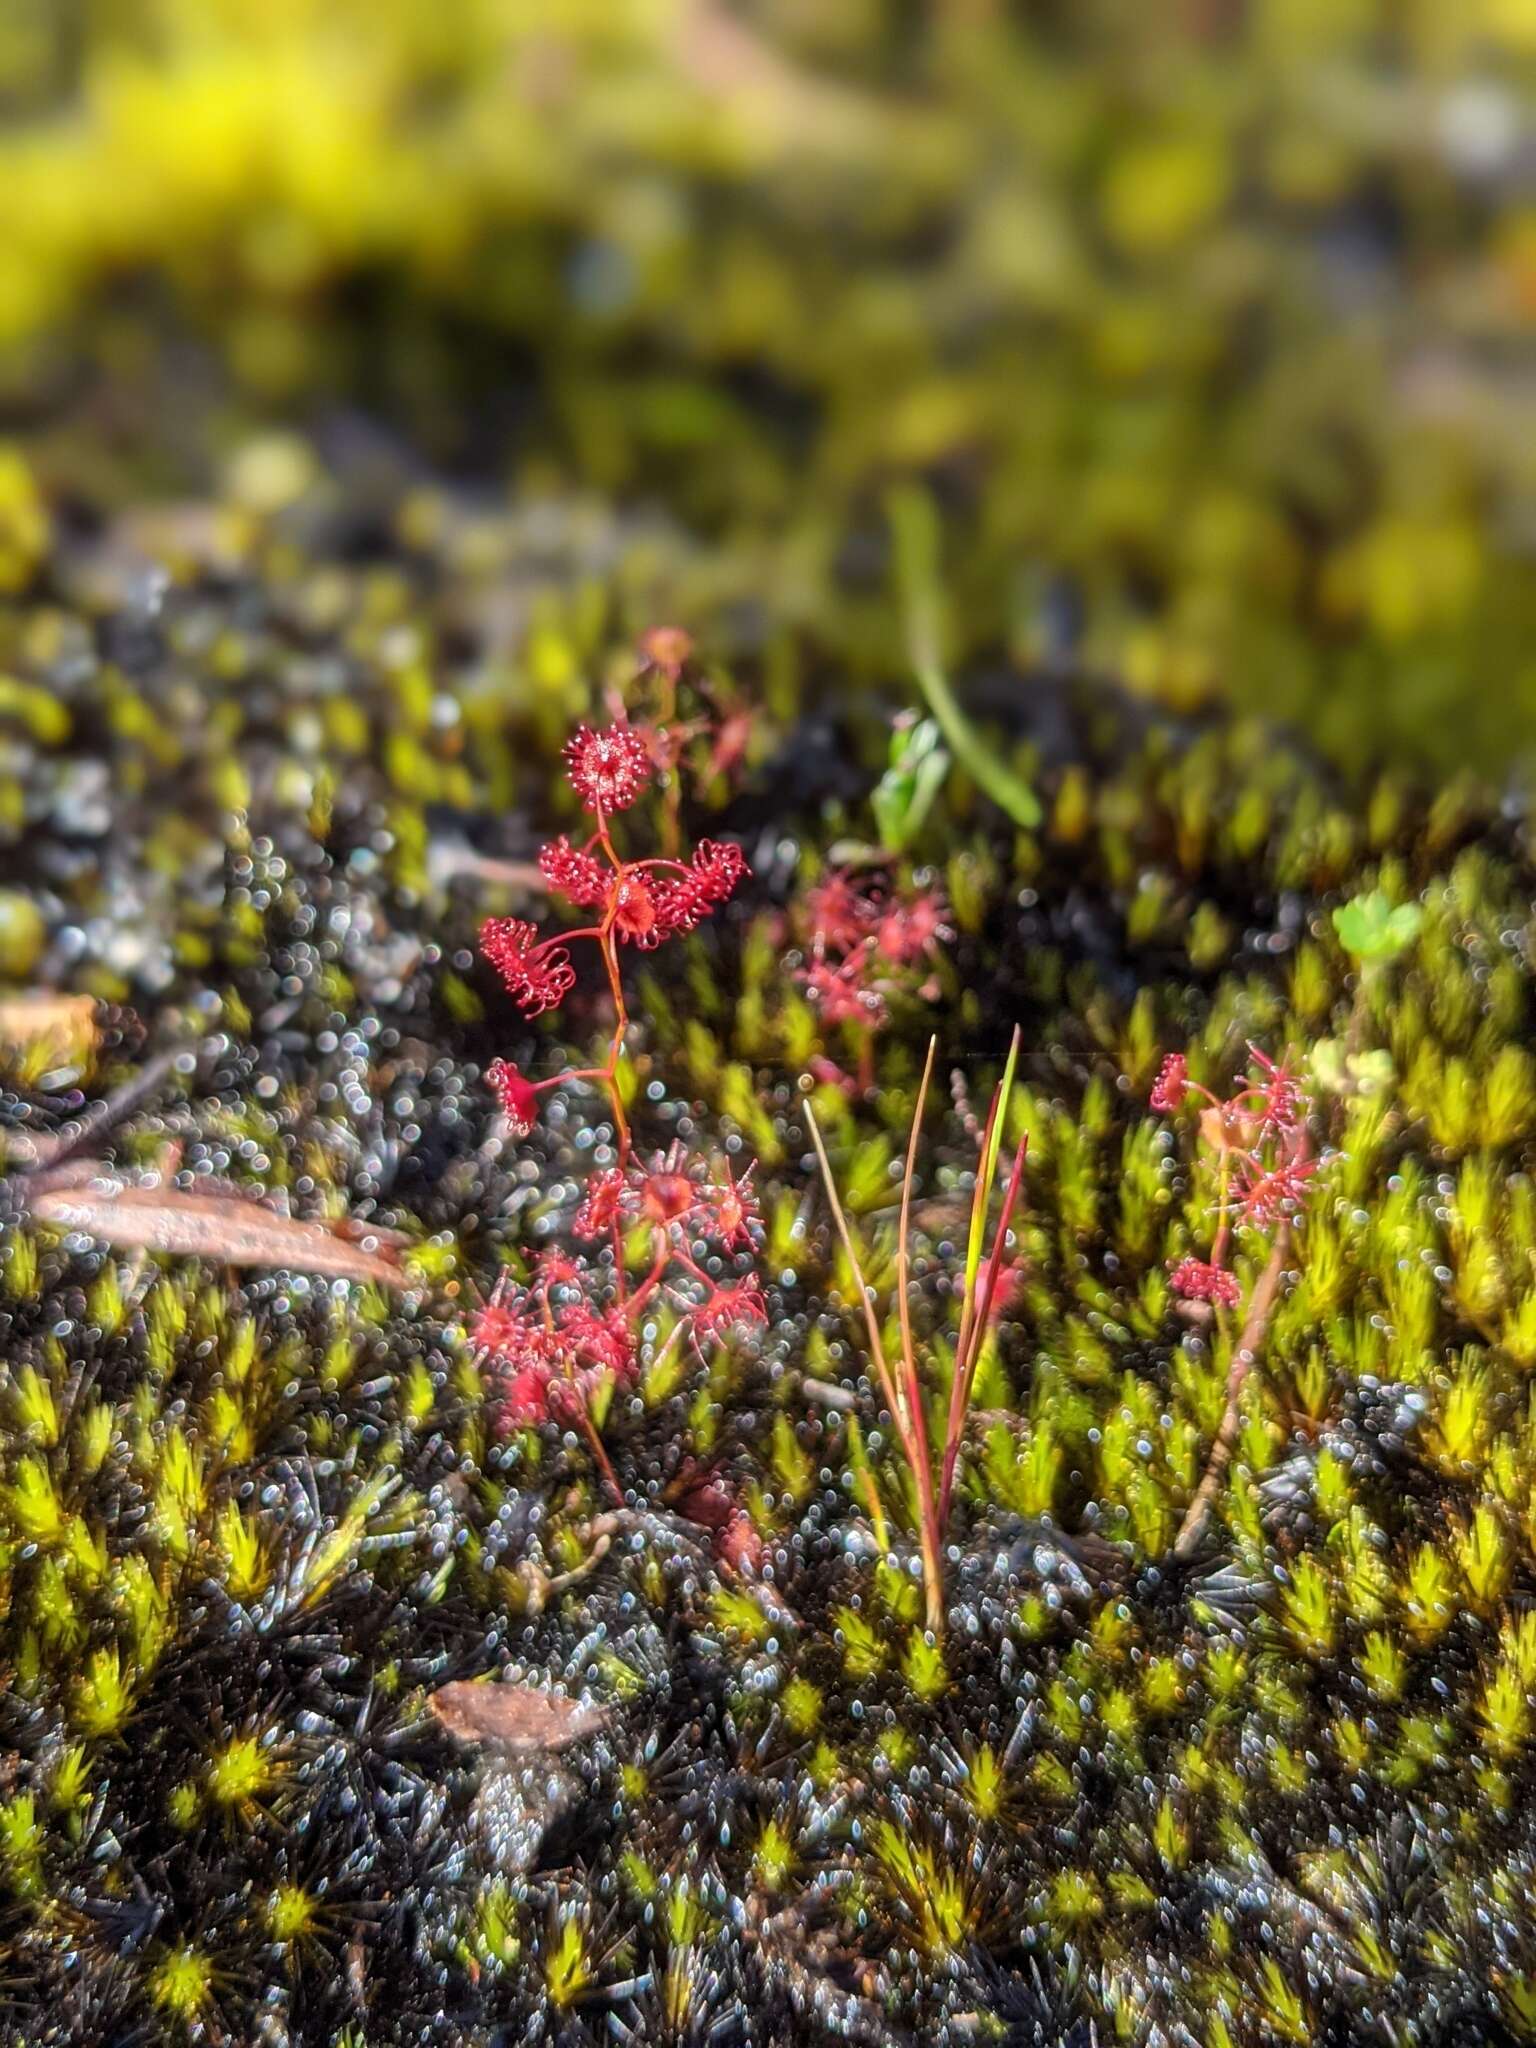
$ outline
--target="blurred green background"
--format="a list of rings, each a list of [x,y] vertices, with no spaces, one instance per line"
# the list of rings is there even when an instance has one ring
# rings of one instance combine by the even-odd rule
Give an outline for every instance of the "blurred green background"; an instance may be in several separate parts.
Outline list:
[[[431,470],[522,497],[557,494],[663,519],[699,556],[725,638],[804,629],[855,679],[900,665],[883,504],[892,481],[923,478],[943,509],[955,655],[1019,679],[1048,666],[1105,676],[1180,713],[1226,699],[1295,721],[1347,767],[1382,752],[1504,773],[1536,737],[1536,0],[1041,0],[279,0],[5,0],[0,41],[0,591],[42,576],[58,508],[110,507],[208,489],[253,430],[363,418]]]

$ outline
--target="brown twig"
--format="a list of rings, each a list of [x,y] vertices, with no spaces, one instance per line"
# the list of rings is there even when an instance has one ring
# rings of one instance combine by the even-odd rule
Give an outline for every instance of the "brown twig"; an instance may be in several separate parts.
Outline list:
[[[572,1403],[573,1420],[586,1440],[606,1490],[616,1506],[622,1509],[626,1506],[626,1496],[612,1465],[595,1424],[583,1401],[576,1399]]]
[[[6,1134],[6,1144],[21,1163],[25,1178],[35,1190],[45,1177],[85,1151],[127,1118],[138,1106],[158,1092],[169,1075],[185,1055],[197,1048],[185,1044],[165,1049],[113,1093],[56,1132],[36,1135],[13,1131]]]
[[[19,1164],[3,1183],[14,1209],[51,1228],[85,1233],[109,1245],[137,1252],[198,1257],[229,1266],[279,1266],[398,1289],[407,1283],[397,1252],[406,1241],[391,1232],[343,1221],[299,1220],[268,1199],[214,1178],[188,1190],[171,1185],[168,1171],[155,1184],[133,1184],[94,1152],[131,1114],[160,1093],[167,1079],[197,1047],[185,1043],[165,1049],[114,1092],[53,1133],[8,1135],[8,1143]]]

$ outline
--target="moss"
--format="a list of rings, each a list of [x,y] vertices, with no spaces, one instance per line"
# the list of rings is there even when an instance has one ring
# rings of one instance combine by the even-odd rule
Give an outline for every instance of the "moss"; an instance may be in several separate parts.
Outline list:
[[[249,1817],[275,1789],[281,1767],[271,1753],[270,1742],[255,1734],[232,1737],[210,1755],[204,1773],[205,1793],[213,1806],[235,1816]]]
[[[927,997],[891,1012],[868,1096],[828,1074],[848,1050],[785,980],[794,892],[829,830],[865,831],[862,777],[791,801],[782,776],[698,795],[698,822],[752,844],[756,891],[637,1007],[626,1080],[642,1143],[756,1151],[772,1319],[761,1345],[706,1360],[680,1344],[601,1416],[626,1508],[598,1499],[583,1444],[557,1427],[505,1436],[463,1325],[495,1277],[561,1240],[601,1119],[575,1085],[522,1147],[496,1135],[483,1066],[504,1048],[547,1072],[602,1035],[597,999],[523,1031],[472,964],[474,924],[519,884],[553,748],[590,675],[630,673],[624,578],[557,595],[510,675],[454,637],[463,608],[516,554],[499,530],[450,549],[458,500],[404,552],[329,546],[307,484],[248,524],[224,571],[184,573],[129,677],[84,682],[71,747],[111,718],[125,771],[111,850],[129,909],[105,908],[43,781],[44,945],[64,984],[92,974],[57,939],[87,921],[141,1016],[102,1010],[93,1091],[141,1067],[142,1021],[194,1044],[192,1065],[100,1142],[119,1169],[258,1193],[403,1239],[411,1287],[398,1293],[104,1248],[6,1212],[0,1393],[0,1643],[12,1681],[0,1760],[0,1879],[22,2005],[59,2013],[60,2038],[249,2031],[277,2011],[293,2039],[422,2039],[449,2008],[473,2031],[658,2040],[752,2022],[765,2044],[903,2031],[956,2043],[994,2025],[1129,2037],[1149,2012],[1172,2038],[1426,2040],[1458,2023],[1515,2026],[1536,1967],[1526,1934],[1536,1646],[1522,1597],[1536,1560],[1529,1242],[1536,1226],[1526,932],[1536,884],[1523,827],[1467,789],[1436,798],[1399,771],[1360,791],[1324,781],[1300,751],[1228,723],[1153,732],[1106,690],[1052,686],[1060,746],[1020,750],[1049,821],[1026,838],[952,775],[922,827],[948,879],[955,936]],[[941,1046],[913,1216],[911,1308],[937,1435],[952,1367],[944,1331],[985,1103],[1016,1018],[1025,1028],[1012,1140],[1031,1137],[1018,1268],[983,1361],[946,1559],[944,1633],[924,1632],[914,1500],[843,1299],[852,1286],[807,1175],[806,1087],[856,1203],[858,1253],[883,1290],[894,1281],[900,1154],[928,1032]],[[1219,1421],[1237,1331],[1179,1306],[1168,1270],[1210,1240],[1198,1147],[1145,1101],[1163,1051],[1225,1090],[1252,1041],[1297,1055],[1323,1160],[1202,1549],[1169,1554]],[[490,1674],[597,1694],[612,1719],[597,1738],[538,1764],[454,1748],[424,1703],[441,1683]],[[755,743],[815,763],[798,692],[835,728],[837,768],[880,756],[813,632],[796,648],[719,669],[767,705]],[[1332,912],[1377,890],[1424,918],[1366,990]],[[66,1118],[47,1075],[14,1075],[3,1108],[7,1147]],[[693,1514],[702,1493],[746,1509],[761,1554],[733,1556]],[[342,746],[310,700],[315,660],[358,677]],[[207,732],[176,716],[187,650],[212,647]],[[152,822],[134,793],[186,816],[185,844]],[[398,716],[411,771],[379,741]]]

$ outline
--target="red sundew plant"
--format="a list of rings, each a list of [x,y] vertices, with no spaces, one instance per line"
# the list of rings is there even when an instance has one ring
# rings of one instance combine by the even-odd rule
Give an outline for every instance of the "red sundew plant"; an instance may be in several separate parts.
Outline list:
[[[501,1280],[471,1328],[474,1346],[494,1362],[503,1380],[498,1418],[505,1428],[568,1419],[585,1435],[610,1493],[621,1503],[624,1497],[592,1418],[592,1400],[604,1383],[626,1385],[639,1370],[644,1326],[664,1301],[675,1318],[663,1349],[688,1340],[701,1355],[707,1343],[725,1343],[735,1331],[767,1323],[767,1310],[759,1278],[746,1259],[756,1253],[762,1233],[749,1169],[738,1178],[728,1161],[712,1168],[674,1148],[649,1164],[600,1169],[589,1177],[570,1225],[572,1236],[587,1247],[611,1247],[612,1260],[599,1263],[592,1250],[545,1252],[529,1285]],[[630,1256],[637,1231],[645,1236],[644,1271],[631,1279]]]
[[[946,924],[943,899],[937,888],[891,884],[883,874],[865,875],[835,866],[805,893],[800,914],[806,958],[795,974],[826,1026],[847,1029],[857,1048],[858,1073],[854,1086],[867,1094],[874,1081],[874,1039],[888,1022],[890,999],[900,995],[923,996],[932,992],[925,984],[925,972],[954,934]],[[823,1078],[844,1079],[839,1070],[830,1070]]]
[[[665,755],[665,737],[620,721],[604,729],[579,728],[564,750],[569,780],[595,825],[579,845],[563,835],[542,847],[538,861],[551,892],[594,914],[591,923],[545,937],[527,919],[491,918],[481,930],[481,947],[524,1012],[534,1016],[561,1003],[576,981],[569,948],[584,941],[598,950],[614,1002],[614,1028],[602,1066],[567,1069],[536,1083],[504,1059],[493,1062],[487,1074],[515,1134],[531,1132],[543,1093],[570,1080],[597,1080],[608,1093],[616,1140],[617,1162],[590,1174],[569,1225],[580,1250],[548,1249],[526,1285],[502,1276],[470,1330],[475,1350],[493,1363],[500,1379],[499,1419],[504,1428],[552,1421],[573,1423],[586,1437],[606,1487],[619,1503],[624,1497],[592,1415],[599,1389],[629,1383],[639,1370],[645,1325],[665,1304],[673,1319],[664,1345],[724,1343],[735,1330],[766,1322],[766,1305],[752,1261],[761,1236],[750,1164],[744,1173],[690,1157],[679,1147],[637,1165],[617,1077],[629,1021],[621,970],[621,948],[650,949],[695,927],[729,897],[749,870],[738,846],[702,840],[687,860],[665,857],[625,858],[615,846],[610,820],[634,805]],[[645,1270],[631,1278],[636,1236],[642,1240]]]
[[[1149,1096],[1150,1106],[1160,1114],[1175,1115],[1191,1101],[1201,1102],[1198,1131],[1214,1182],[1216,1229],[1208,1257],[1183,1257],[1170,1272],[1171,1290],[1186,1301],[1205,1303],[1216,1316],[1243,1303],[1243,1285],[1230,1264],[1237,1234],[1247,1229],[1269,1243],[1269,1256],[1249,1295],[1244,1322],[1232,1354],[1223,1415],[1207,1468],[1175,1540],[1176,1555],[1189,1556],[1197,1546],[1237,1439],[1241,1388],[1262,1344],[1278,1295],[1293,1227],[1316,1170],[1307,1123],[1311,1104],[1285,1060],[1276,1063],[1251,1043],[1248,1048],[1254,1072],[1225,1100],[1190,1078],[1185,1054],[1168,1054]]]
[[[675,855],[680,845],[683,771],[686,766],[697,789],[704,789],[718,778],[734,781],[743,764],[757,721],[753,707],[723,695],[694,661],[694,642],[686,630],[675,625],[650,628],[638,639],[639,674],[626,697],[615,691],[608,697],[615,720],[622,723],[632,710],[636,689],[643,691],[650,711],[637,726],[647,745],[660,788],[659,824],[663,851]],[[693,715],[683,715],[682,694],[686,677]]]
[[[650,951],[672,937],[691,931],[730,896],[750,870],[738,845],[703,839],[686,861],[669,857],[625,859],[615,845],[610,824],[615,814],[631,808],[656,772],[654,735],[622,721],[599,730],[581,726],[565,748],[568,780],[595,822],[593,831],[577,846],[562,834],[539,850],[539,867],[553,894],[597,915],[592,923],[543,938],[532,921],[494,917],[481,928],[481,948],[520,1007],[531,1017],[560,1004],[576,983],[569,948],[584,941],[597,947],[608,981],[616,1016],[607,1056],[601,1067],[567,1069],[535,1083],[504,1059],[493,1062],[487,1076],[514,1131],[525,1136],[534,1128],[541,1094],[570,1080],[595,1080],[608,1092],[622,1164],[629,1158],[630,1132],[616,1077],[629,1022],[619,958],[624,945]]]

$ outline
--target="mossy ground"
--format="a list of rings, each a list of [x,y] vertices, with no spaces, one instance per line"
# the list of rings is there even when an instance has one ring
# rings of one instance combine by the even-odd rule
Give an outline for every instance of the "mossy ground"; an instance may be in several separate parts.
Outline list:
[[[0,1291],[0,2031],[18,2045],[630,2043],[1455,2048],[1536,2039],[1536,1265],[1535,855],[1528,804],[1459,773],[1504,775],[1534,727],[1530,382],[1532,10],[1521,0],[1010,7],[389,0],[21,0],[0,11]],[[527,861],[563,813],[556,763],[568,727],[631,682],[637,634],[676,621],[754,723],[742,777],[694,793],[690,825],[742,840],[756,875],[729,915],[641,970],[625,1084],[643,1149],[677,1135],[758,1163],[772,1321],[761,1343],[648,1368],[602,1417],[628,1507],[615,1516],[576,1434],[499,1433],[464,1322],[497,1275],[558,1237],[608,1136],[599,1097],[569,1091],[526,1144],[508,1142],[482,1078],[496,1053],[547,1073],[603,1035],[600,989],[527,1028],[474,956],[480,918],[529,908]],[[942,883],[956,932],[927,999],[897,1005],[865,1099],[811,1089],[873,1279],[892,1279],[901,1154],[930,1031],[949,1085],[919,1164],[916,1316],[937,1419],[979,1111],[1022,1025],[1026,1265],[981,1372],[938,1642],[924,1634],[912,1519],[808,1153],[807,1076],[824,1056],[854,1064],[786,974],[786,905],[870,820],[891,717],[914,700],[887,508],[915,480],[939,508],[948,661],[965,700],[1044,805],[1020,831],[955,769],[910,856]],[[1187,1566],[1169,1552],[1220,1417],[1229,1339],[1179,1310],[1166,1274],[1211,1228],[1190,1134],[1145,1107],[1164,1051],[1225,1087],[1253,1042],[1302,1064],[1325,1154],[1206,1545]],[[172,1046],[187,1056],[97,1149],[190,1189],[220,1181],[400,1238],[404,1291],[112,1251],[29,1215],[26,1147]],[[444,1683],[491,1674],[592,1693],[607,1720],[560,1757],[500,1759],[457,1745],[426,1704]],[[1412,946],[1361,989],[1330,912],[1368,888],[1424,908]],[[772,1575],[732,1577],[686,1506],[706,1474],[753,1516]],[[1305,722],[1307,747],[1219,706]]]
[[[560,820],[555,748],[692,565],[629,555],[601,526],[493,516],[420,488],[356,499],[270,448],[247,466],[244,500],[181,519],[169,576],[143,569],[143,526],[58,536],[44,574],[6,613],[4,658],[29,684],[5,709],[6,984],[97,996],[100,1030],[8,1052],[6,1131],[46,1130],[173,1041],[196,1058],[110,1141],[117,1163],[234,1180],[404,1236],[408,1294],[119,1254],[29,1222],[14,1174],[2,1257],[0,2007],[17,2042],[600,2042],[1476,2043],[1536,2034],[1531,1788],[1536,1780],[1536,1319],[1531,845],[1525,813],[1392,776],[1348,788],[1257,726],[1154,726],[1102,687],[1015,676],[1024,718],[997,732],[1044,799],[1042,828],[1018,832],[953,772],[914,856],[942,873],[957,930],[933,996],[892,1018],[872,1099],[815,1098],[874,1277],[890,1276],[899,1156],[928,1032],[956,1077],[918,1187],[920,1330],[936,1402],[944,1393],[943,1298],[975,1154],[959,1109],[985,1102],[1015,1020],[1025,1031],[1026,1272],[982,1371],[939,1644],[923,1635],[910,1521],[809,1164],[802,1076],[829,1044],[783,966],[782,910],[838,840],[864,832],[884,734],[809,635],[771,640],[730,679],[759,709],[745,786],[695,822],[742,836],[757,877],[729,917],[641,977],[629,1081],[642,1146],[684,1128],[759,1161],[773,1321],[762,1343],[641,1377],[603,1422],[630,1510],[610,1521],[579,1437],[495,1433],[461,1318],[500,1271],[555,1235],[604,1136],[597,1099],[573,1092],[526,1145],[499,1134],[480,1075],[493,1051],[549,1068],[603,1025],[595,991],[531,1032],[472,956],[478,918],[516,903],[531,846]],[[1210,1228],[1184,1138],[1144,1106],[1165,1049],[1225,1082],[1252,1041],[1306,1060],[1328,1150],[1206,1550],[1186,1568],[1168,1554],[1222,1407],[1223,1343],[1176,1312],[1165,1273]],[[449,1679],[522,1672],[604,1701],[606,1730],[532,1774],[457,1749],[424,1704]],[[1361,996],[1328,912],[1373,884],[1425,905],[1414,948]],[[762,1585],[729,1577],[678,1499],[708,1469],[751,1509],[773,1567]],[[494,599],[538,584],[510,639]],[[884,1555],[869,1526],[867,1465],[890,1533]]]

